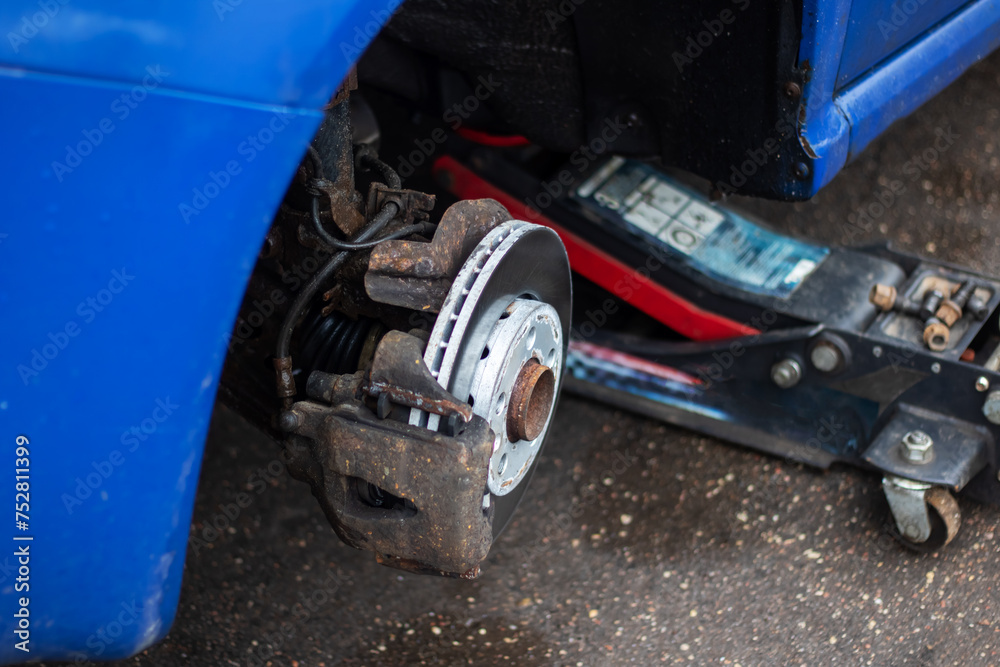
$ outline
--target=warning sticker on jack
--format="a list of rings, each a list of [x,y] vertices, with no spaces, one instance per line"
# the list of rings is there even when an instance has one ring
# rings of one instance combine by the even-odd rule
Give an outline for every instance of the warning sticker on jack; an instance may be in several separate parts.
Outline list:
[[[705,197],[643,163],[614,156],[574,191],[573,198],[604,219],[660,247],[669,248],[671,256],[710,277],[748,292],[784,297],[792,293],[828,256],[830,249],[813,245],[766,230],[733,211],[712,205]]]

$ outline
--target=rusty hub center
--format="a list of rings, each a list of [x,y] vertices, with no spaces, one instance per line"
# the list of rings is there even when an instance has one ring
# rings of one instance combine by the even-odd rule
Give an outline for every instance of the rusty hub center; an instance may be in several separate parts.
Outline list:
[[[482,239],[453,280],[430,335],[424,355],[425,363],[440,384],[489,423],[494,438],[482,508],[496,510],[495,530],[505,524],[522,494],[548,430],[563,371],[571,303],[568,260],[557,235],[546,228],[513,219],[497,226]],[[440,416],[415,409],[410,416],[410,424],[439,431]]]
[[[505,311],[489,335],[475,371],[469,401],[476,413],[488,420],[495,435],[494,449],[490,464],[489,486],[492,493],[502,496],[511,491],[527,475],[538,452],[551,418],[552,407],[558,390],[558,378],[562,363],[563,348],[559,315],[550,305],[530,299],[516,299]]]
[[[551,369],[532,358],[522,366],[513,387],[508,409],[506,425],[509,439],[513,442],[520,440],[535,440],[542,432],[547,422],[552,407],[555,390],[555,376]]]

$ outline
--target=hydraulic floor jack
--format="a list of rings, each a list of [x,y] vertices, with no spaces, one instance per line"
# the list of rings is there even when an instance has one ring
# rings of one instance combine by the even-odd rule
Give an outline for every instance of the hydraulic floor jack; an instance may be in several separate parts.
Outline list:
[[[776,234],[645,164],[612,156],[542,170],[503,151],[476,147],[441,158],[434,164],[437,180],[459,199],[495,198],[518,218],[552,227],[565,243],[574,272],[610,293],[602,305],[574,322],[564,386],[575,393],[822,469],[840,461],[879,472],[901,543],[928,552],[951,542],[962,521],[953,493],[1000,505],[997,440],[1000,430],[1000,280],[959,267],[896,251],[889,244],[858,248],[823,247]],[[663,340],[612,333],[602,326],[624,301],[689,340]]]

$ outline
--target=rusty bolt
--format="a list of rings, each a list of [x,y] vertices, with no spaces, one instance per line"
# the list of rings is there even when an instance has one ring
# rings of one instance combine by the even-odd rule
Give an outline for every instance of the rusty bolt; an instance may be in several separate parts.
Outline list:
[[[790,81],[785,83],[784,88],[784,93],[786,97],[792,100],[798,100],[802,92],[799,84],[795,82]]]
[[[521,368],[512,388],[507,417],[507,430],[510,441],[527,440],[535,440],[543,431],[551,410],[555,393],[555,375],[550,368],[541,364],[535,359],[530,359]]]
[[[933,351],[938,352],[943,351],[947,347],[950,337],[950,329],[944,323],[939,320],[932,318],[927,324],[924,331],[923,338],[926,345]]]
[[[953,326],[962,316],[962,307],[957,303],[950,299],[945,299],[939,307],[936,313],[936,317],[949,327]]]
[[[897,289],[893,286],[881,284],[877,284],[872,287],[869,295],[869,299],[872,304],[883,311],[889,311],[893,309],[897,298]]]

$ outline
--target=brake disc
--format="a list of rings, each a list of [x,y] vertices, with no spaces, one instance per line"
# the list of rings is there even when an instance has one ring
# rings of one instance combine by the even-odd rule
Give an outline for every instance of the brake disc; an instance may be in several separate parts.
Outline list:
[[[471,403],[474,412],[489,421],[495,437],[483,507],[494,507],[493,534],[499,535],[515,511],[531,477],[549,427],[560,387],[568,343],[571,311],[571,286],[569,260],[560,239],[551,229],[526,222],[510,221],[497,226],[478,244],[456,276],[430,335],[423,360],[441,385],[456,397]],[[413,409],[409,422],[435,430],[443,428],[439,416]]]

